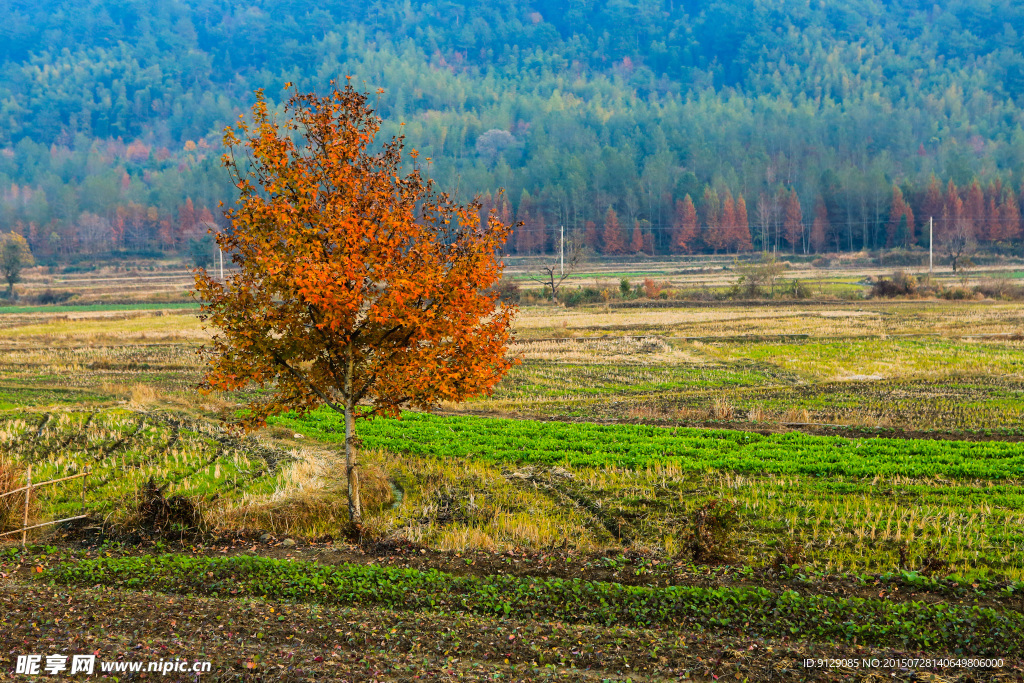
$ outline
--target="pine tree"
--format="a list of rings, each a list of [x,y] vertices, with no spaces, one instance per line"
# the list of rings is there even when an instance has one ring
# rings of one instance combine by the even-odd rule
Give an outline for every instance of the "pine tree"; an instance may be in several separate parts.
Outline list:
[[[737,195],[733,237],[732,242],[733,247],[737,251],[743,252],[752,250],[752,244],[747,209],[744,197],[741,194]]]
[[[595,222],[589,220],[585,222],[584,235],[584,245],[596,252],[598,252],[600,248],[600,244]]]
[[[735,230],[735,207],[733,198],[730,191],[726,188],[722,202],[720,228],[724,244],[722,248],[734,250]]]
[[[795,189],[791,189],[786,201],[785,206],[784,237],[791,247],[795,255],[797,247],[801,244],[803,236],[802,212],[800,203],[797,195]]]
[[[697,211],[689,194],[682,200],[677,200],[675,204],[674,220],[672,226],[671,252],[676,254],[683,253],[692,253],[695,247],[698,234],[698,224]]]
[[[543,210],[538,206],[533,217],[533,223],[529,232],[530,238],[530,247],[531,253],[545,253],[548,251],[547,246],[547,227]]]
[[[621,227],[616,213],[612,207],[608,207],[605,217],[603,236],[603,254],[608,255],[620,255],[625,253],[625,246],[623,240]]]
[[[985,233],[988,239],[995,241],[999,241],[1003,239],[1003,234],[1002,223],[1000,219],[999,208],[994,197],[989,195],[986,200],[986,206],[984,218]]]
[[[943,204],[942,213],[940,224],[936,230],[936,237],[940,238],[952,232],[957,222],[962,220],[964,216],[963,203],[955,185],[951,178],[948,182]]]
[[[911,207],[907,203],[899,187],[894,185],[886,234],[886,247],[901,246],[907,246],[914,242],[914,232],[913,213]]]
[[[716,253],[725,247],[727,243],[725,232],[721,229],[721,207],[718,193],[710,187],[706,185],[701,203],[701,211],[703,226],[703,242]]]
[[[976,238],[984,239],[985,240],[990,239],[988,227],[985,222],[985,210],[984,195],[978,182],[975,178],[968,189],[966,198],[963,204],[963,216],[968,222]]]
[[[499,207],[497,211],[499,222],[504,225],[512,226],[512,213],[510,204],[503,193],[498,202]],[[513,241],[511,238],[506,241],[504,250],[508,253],[511,253],[511,248],[514,248]],[[518,231],[519,227],[515,226],[512,230]]]
[[[1002,202],[999,208],[1001,230],[1004,240],[1017,240],[1021,235],[1021,215],[1018,201],[1012,189],[1007,188]]]
[[[930,179],[925,195],[924,199],[920,207],[920,216],[923,222],[930,218],[937,220],[941,217],[943,205],[943,198],[941,188],[938,180],[933,174]]]
[[[644,247],[643,234],[641,230],[639,221],[635,221],[632,237],[629,250],[631,254],[639,254],[643,252]]]
[[[823,197],[819,195],[816,203],[815,212],[815,217],[812,226],[810,238],[812,250],[816,253],[823,253],[826,247],[830,228],[827,207]]]
[[[513,236],[516,255],[525,255],[531,253],[531,242],[530,231],[533,220],[529,210],[529,205],[522,201],[516,213],[516,225],[514,229]]]
[[[524,189],[521,194],[518,206],[516,212],[516,220],[517,224],[513,233],[513,239],[516,253],[520,255],[530,254],[532,250],[532,235],[530,234],[533,227],[532,206],[532,200],[528,191]]]
[[[643,234],[643,253],[650,255],[655,255],[655,242],[654,233],[650,231],[645,231]]]
[[[172,237],[172,248],[174,248],[188,238],[193,237],[197,221],[197,217],[193,202],[189,196],[183,205],[178,208],[178,229],[177,234]]]
[[[489,189],[484,195],[479,198],[480,204],[481,204],[479,213],[481,224],[486,224],[492,209],[495,208],[493,197]]]

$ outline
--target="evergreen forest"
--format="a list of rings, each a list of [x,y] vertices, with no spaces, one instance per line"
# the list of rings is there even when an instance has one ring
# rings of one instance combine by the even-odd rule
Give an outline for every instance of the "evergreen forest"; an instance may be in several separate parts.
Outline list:
[[[358,3],[316,3],[305,0],[125,0],[1,1],[0,32],[0,230],[23,234],[39,263],[65,263],[123,255],[183,254],[222,218],[219,202],[231,202],[233,189],[221,162],[223,128],[247,112],[259,88],[279,107],[285,82],[321,92],[347,77],[375,97],[384,137],[403,134],[439,187],[521,223],[507,247],[515,255],[556,251],[561,227],[599,253],[656,255],[771,250],[803,254],[928,246],[929,218],[940,242],[1019,253],[1022,233],[1020,201],[1024,188],[1024,5],[1006,0],[466,0],[374,0]]]

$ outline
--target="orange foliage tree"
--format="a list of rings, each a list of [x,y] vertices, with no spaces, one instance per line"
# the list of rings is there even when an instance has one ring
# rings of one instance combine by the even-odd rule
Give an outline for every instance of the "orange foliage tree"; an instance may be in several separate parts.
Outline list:
[[[626,253],[626,247],[623,240],[621,227],[616,212],[609,206],[605,216],[605,224],[603,236],[603,253],[607,255],[620,255]]]
[[[230,391],[256,385],[266,390],[249,404],[249,414],[236,426],[248,429],[264,425],[270,415],[293,410],[302,414],[324,405],[344,415],[348,508],[354,532],[362,525],[355,418],[398,414],[404,406],[428,410],[438,400],[458,401],[491,390],[513,363],[507,357],[514,307],[499,304],[494,288],[504,267],[499,255],[511,228],[492,213],[481,226],[478,201],[464,207],[440,192],[416,170],[403,170],[403,138],[393,138],[374,153],[368,151],[381,124],[364,97],[349,84],[324,96],[293,92],[284,110],[288,118],[281,126],[269,113],[262,91],[258,91],[252,121],[225,130],[224,142],[230,152],[222,158],[240,195],[226,214],[232,228],[216,233],[217,242],[238,268],[223,284],[201,269],[196,271],[196,292],[203,301],[202,319],[217,329],[202,389]],[[238,148],[247,152],[247,165],[235,160]]]
[[[689,194],[681,201],[677,200],[675,204],[675,211],[672,226],[672,235],[670,249],[672,253],[691,253],[698,236],[698,218],[695,206]]]

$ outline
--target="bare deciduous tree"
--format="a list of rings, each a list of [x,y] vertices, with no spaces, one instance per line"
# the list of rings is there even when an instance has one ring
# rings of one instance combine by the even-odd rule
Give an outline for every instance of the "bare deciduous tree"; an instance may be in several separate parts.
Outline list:
[[[558,258],[555,262],[544,263],[528,274],[531,280],[539,283],[549,288],[552,302],[558,300],[558,294],[564,281],[570,277],[579,267],[582,263],[584,258],[584,248],[583,240],[577,235],[571,235],[565,243],[564,266],[562,258]]]

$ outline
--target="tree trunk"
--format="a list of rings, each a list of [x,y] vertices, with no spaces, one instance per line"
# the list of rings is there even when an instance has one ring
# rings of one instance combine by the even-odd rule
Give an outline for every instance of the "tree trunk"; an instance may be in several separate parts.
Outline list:
[[[356,445],[355,418],[354,412],[356,407],[352,398],[353,394],[353,351],[350,343],[347,348],[347,362],[345,382],[345,441],[346,471],[348,487],[348,505],[350,521],[356,531],[361,524],[361,504],[359,490],[358,453]]]
[[[359,488],[358,457],[358,452],[355,442],[356,438],[355,431],[354,406],[347,404],[345,412],[345,442],[346,470],[348,486],[348,506],[350,521],[355,526],[361,524],[361,504]]]

